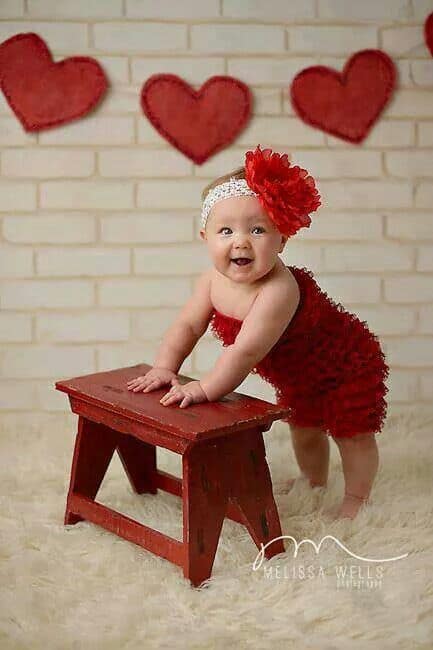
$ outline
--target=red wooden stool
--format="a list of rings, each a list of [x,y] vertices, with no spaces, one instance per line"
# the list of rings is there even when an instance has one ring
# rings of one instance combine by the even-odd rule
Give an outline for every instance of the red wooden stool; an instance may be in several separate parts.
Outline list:
[[[79,417],[64,524],[74,524],[82,520],[88,520],[182,567],[184,574],[196,587],[210,576],[223,522],[225,516],[246,526],[258,548],[281,535],[280,521],[272,490],[272,484],[266,458],[262,432],[267,431],[274,420],[287,416],[287,410],[259,399],[233,392],[216,402],[196,404],[181,409],[179,405],[163,406],[158,402],[168,387],[144,394],[127,391],[127,381],[147,372],[152,366],[142,364],[56,382],[55,388],[68,394],[72,411]],[[134,492],[156,494],[158,488],[183,498],[183,543],[94,501],[115,449],[119,455]],[[182,455],[183,480],[156,468],[156,445]],[[282,539],[269,545],[265,552],[267,558],[285,551]],[[189,376],[179,375],[182,384],[193,380]]]

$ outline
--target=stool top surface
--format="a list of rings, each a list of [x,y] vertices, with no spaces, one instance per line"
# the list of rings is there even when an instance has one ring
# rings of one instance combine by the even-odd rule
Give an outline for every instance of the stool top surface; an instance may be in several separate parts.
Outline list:
[[[203,439],[236,432],[240,430],[257,426],[265,430],[269,429],[273,421],[288,416],[289,409],[237,392],[232,392],[217,401],[194,404],[181,409],[178,403],[168,406],[164,406],[158,402],[168,390],[169,385],[147,393],[134,393],[127,389],[127,382],[132,379],[149,371],[153,367],[145,363],[77,377],[56,382],[55,389],[66,393],[70,396],[141,423],[149,425],[167,433],[191,440]],[[194,379],[179,373],[178,377],[182,385]]]

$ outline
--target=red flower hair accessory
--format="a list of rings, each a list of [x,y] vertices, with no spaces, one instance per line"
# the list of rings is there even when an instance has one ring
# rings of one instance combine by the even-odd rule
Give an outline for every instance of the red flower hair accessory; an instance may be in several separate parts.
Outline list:
[[[246,152],[245,164],[246,180],[249,187],[258,195],[258,199],[264,209],[283,235],[292,236],[302,227],[309,227],[311,223],[309,213],[315,211],[321,205],[320,196],[316,188],[313,177],[308,175],[308,171],[297,166],[292,166],[286,154],[273,153],[271,149],[261,149],[259,144],[254,151]]]

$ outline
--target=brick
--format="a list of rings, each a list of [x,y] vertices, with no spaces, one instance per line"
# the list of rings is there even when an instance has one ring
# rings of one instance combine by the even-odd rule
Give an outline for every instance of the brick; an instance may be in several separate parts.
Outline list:
[[[140,86],[128,86],[123,89],[118,85],[115,90],[111,89],[107,95],[101,107],[101,113],[108,114],[129,113],[135,117],[138,111],[142,109],[139,108]]]
[[[177,309],[164,308],[166,309],[156,309],[152,310],[148,309],[144,311],[140,312],[135,311],[131,313],[132,335],[134,339],[143,340],[153,340],[160,341],[165,331],[169,328],[179,314]]]
[[[138,144],[157,145],[158,149],[159,150],[164,148],[168,150],[170,147],[169,143],[158,132],[148,120],[142,114],[137,115],[138,131]]]
[[[433,201],[433,182],[421,182],[416,186],[415,197],[415,206],[421,208],[431,208]]]
[[[374,125],[372,129],[362,143],[363,148],[396,148],[404,146],[410,146],[415,144],[415,126],[412,122],[400,120],[394,120],[382,119]],[[354,146],[328,134],[325,139],[331,148],[350,148]]]
[[[30,182],[2,181],[4,182],[0,182],[0,211],[31,210],[36,209],[36,186]]]
[[[211,18],[219,16],[219,0],[201,0],[198,4],[196,0],[183,0],[182,3],[173,3],[172,0],[126,0],[126,16],[132,18],[157,19],[161,18],[170,20],[179,19],[183,20],[192,19]]]
[[[63,308],[74,307],[83,308],[94,304],[94,293],[93,282],[86,280],[68,280],[64,281],[42,280],[28,280],[24,281],[16,281],[4,282],[1,288],[1,304],[3,309]]]
[[[433,179],[432,159],[432,155],[431,151],[414,150],[416,151],[388,152],[385,153],[385,163],[388,173],[393,176],[408,178],[406,177],[431,176]]]
[[[314,0],[292,0],[288,3],[287,0],[268,0],[265,4],[259,0],[223,0],[222,6],[224,17],[233,18],[258,19],[264,22],[268,20],[275,22],[291,22],[295,19],[302,21],[311,18],[315,16]]]
[[[133,183],[125,181],[120,182],[112,181],[49,181],[40,183],[40,199],[42,208],[91,209],[120,209],[133,207]]]
[[[29,134],[24,131],[23,128],[16,118],[8,116],[6,117],[0,117],[0,146],[23,146],[37,143],[37,134]],[[4,109],[8,114],[11,113],[11,109],[8,104]]]
[[[383,181],[370,181],[366,180],[352,181],[325,181],[320,182],[321,196],[326,197],[327,205],[335,209],[358,209],[397,208],[409,207],[412,203],[412,187],[410,183],[403,182]]]
[[[428,90],[420,90],[400,89],[395,95],[392,102],[389,104],[386,113],[389,118],[395,117],[420,118],[420,117],[431,118],[433,111],[433,93]]]
[[[29,378],[54,378],[81,375],[96,372],[93,346],[51,346],[47,345],[27,346],[23,347],[16,345],[5,349],[0,360],[0,373],[2,377],[14,379]]]
[[[418,381],[416,372],[413,372],[393,369],[387,380],[387,385],[389,389],[386,399],[388,403],[397,401],[400,402],[411,401],[417,399],[418,395]]]
[[[379,20],[389,21],[405,21],[411,17],[411,10],[409,0],[381,0],[380,3],[375,0],[365,0],[361,3],[356,3],[352,2],[348,5],[347,0],[318,0],[318,14],[321,19],[328,19],[326,20],[353,22],[356,20],[375,22]]]
[[[395,337],[387,339],[384,345],[386,355],[389,361],[390,366],[398,366],[402,368],[423,368],[433,366],[433,338],[428,336],[422,337],[411,336],[413,337]]]
[[[10,313],[0,312],[0,342],[27,342],[31,341],[32,335],[32,320],[30,314]]]
[[[98,247],[91,248],[87,247],[70,247],[64,248],[53,247],[44,249],[36,249],[36,267],[38,275],[57,276],[72,276],[76,277],[85,276],[125,275],[130,273],[130,253],[129,249]]]
[[[425,19],[431,11],[431,0],[412,0],[413,14],[414,18],[424,21]]]
[[[253,96],[253,105],[254,115],[275,115],[281,113],[282,96],[280,88],[252,88]]]
[[[60,54],[65,55],[73,53],[78,55],[88,51],[88,26],[84,23],[62,22],[58,21],[50,22],[33,21],[5,22],[0,23],[0,43],[18,33],[33,32],[37,33],[47,44],[56,61],[61,58]]]
[[[203,188],[205,187],[206,183],[230,172],[243,165],[245,160],[245,148],[236,148],[234,145],[218,152],[201,165],[196,167],[194,171],[195,176],[205,179],[207,180],[203,182]]]
[[[137,203],[138,207],[150,209],[163,209],[172,208],[176,209],[189,208],[199,210],[200,202],[201,192],[205,185],[202,181],[192,180],[169,180],[160,180],[142,181],[138,183],[138,190]]]
[[[418,247],[417,263],[416,268],[420,271],[433,271],[433,245],[427,245]]]
[[[45,145],[63,145],[65,144],[73,146],[83,145],[87,146],[96,145],[122,145],[134,143],[134,120],[132,116],[117,116],[103,117],[95,113],[85,118],[67,125],[62,128],[49,130],[45,133],[41,133],[39,137],[40,144]]]
[[[24,16],[24,0],[2,0],[0,7],[0,18],[5,19],[16,18]]]
[[[386,214],[386,236],[389,238],[396,238],[408,240],[418,240],[422,241],[428,239],[433,239],[433,212],[407,211]]]
[[[34,382],[36,392],[38,408],[43,410],[47,414],[53,411],[62,412],[64,413],[68,408],[68,402],[64,393],[53,389],[52,382],[45,380]]]
[[[7,150],[2,153],[2,172],[3,176],[28,177],[36,178],[73,176],[74,177],[84,177],[89,176],[94,172],[95,166],[95,157],[92,151],[83,151],[59,150],[53,155],[52,149],[17,149],[15,150]]]
[[[239,78],[245,83],[252,85],[258,84],[268,86],[280,85],[285,87],[290,85],[295,77],[301,69],[318,64],[319,60],[317,57],[294,57],[289,55],[269,58],[247,57],[236,57],[227,61],[227,74]]]
[[[0,410],[30,410],[37,409],[39,405],[36,384],[36,382],[29,381],[9,380],[2,379],[0,382]]]
[[[421,372],[420,375],[420,398],[425,400],[429,400],[429,401],[433,400],[433,372]]]
[[[192,273],[201,273],[210,266],[209,254],[206,244],[202,243],[184,244],[177,247],[168,247],[136,248],[133,251],[133,258],[134,272],[138,274],[165,275],[171,275],[175,274],[184,275],[189,275]]]
[[[152,366],[155,359],[156,347],[154,343],[149,343],[113,345],[115,344],[105,345],[98,345],[97,349],[98,353],[98,371],[103,371],[126,366],[134,365],[138,363],[146,363]],[[187,358],[179,370],[180,373],[188,374],[191,369],[191,362]],[[141,397],[136,394],[137,400]]]
[[[418,329],[419,333],[428,334],[433,334],[433,305],[421,305],[419,308],[419,324]]]
[[[257,117],[249,123],[245,129],[241,132],[236,141],[238,145],[253,147],[259,142],[263,148],[266,146],[278,146],[280,151],[281,147],[291,147],[299,145],[306,146],[316,146],[324,144],[324,134],[318,130],[312,128],[296,118],[278,117]]]
[[[403,25],[401,26],[382,28],[381,32],[382,38],[382,48],[392,57],[402,56],[408,55],[418,57],[422,48],[420,38],[419,27],[414,25]]]
[[[410,270],[413,265],[414,254],[412,248],[397,244],[347,244],[328,245],[324,249],[324,269],[327,271],[369,271],[373,272],[392,271],[401,271]]]
[[[367,322],[370,329],[379,336],[398,335],[410,334],[415,331],[416,313],[415,309],[410,307],[402,307],[382,304],[375,306],[360,306],[356,307],[356,312],[360,320]]]
[[[135,148],[137,149],[124,149],[106,150],[99,152],[99,171],[101,176],[114,177],[166,177],[171,178],[175,176],[181,177],[191,175],[193,163],[187,160],[184,155],[176,150],[165,150],[157,152],[153,150],[143,149]]]
[[[376,178],[382,176],[381,157],[380,152],[364,151],[334,151],[331,156],[329,151],[297,150],[292,150],[291,158],[292,162],[307,169],[314,178],[332,178],[336,179],[347,178]]]
[[[136,52],[144,54],[150,52],[167,51],[171,52],[187,49],[187,25],[162,23],[149,23],[134,21],[130,22],[114,22],[98,23],[93,26],[94,39],[95,47],[99,50],[129,52]]]
[[[85,20],[90,20],[94,18],[101,18],[105,19],[114,18],[122,16],[122,0],[75,0],[71,4],[70,0],[28,0],[28,15],[38,18],[62,19],[73,18],[82,18]]]
[[[132,57],[131,62],[132,79],[134,83],[143,83],[151,76],[155,74],[165,73],[169,73],[178,75],[188,84],[201,86],[209,77],[225,74],[224,61],[224,57],[184,57],[179,56],[175,57],[158,57],[146,58]]]
[[[431,64],[431,60],[423,61],[417,60],[419,61],[411,61],[411,67],[412,75],[415,85],[429,87],[433,86],[433,72]]]
[[[165,307],[182,306],[189,298],[191,291],[189,278],[184,278],[172,277],[170,278],[148,279],[142,278],[106,280],[99,281],[99,305],[107,307]]]
[[[418,129],[418,143],[417,143],[419,147],[429,147],[433,145],[433,121],[431,122],[421,122],[417,125]]]
[[[321,247],[310,243],[306,244],[299,241],[288,241],[282,253],[280,253],[280,257],[286,265],[292,265],[300,267],[305,266],[314,272],[318,272],[322,270],[321,257]]]
[[[13,277],[28,277],[33,275],[33,253],[31,249],[27,248],[20,248],[13,246],[0,246],[0,277],[4,278]]]
[[[36,315],[36,339],[40,342],[78,342],[85,343],[107,341],[105,342],[128,341],[130,332],[129,316],[127,312],[99,310],[97,311],[62,314],[56,313],[41,313]]]
[[[191,51],[222,53],[238,52],[244,54],[248,52],[255,53],[279,53],[285,50],[283,27],[277,26],[267,26],[250,24],[246,25],[238,24],[203,24],[199,25],[192,25],[190,29],[191,37]]]
[[[111,83],[129,83],[129,72],[128,57],[116,56],[104,56],[98,55],[98,62],[100,63]],[[101,105],[101,109],[103,110],[107,96]],[[108,93],[110,93],[109,89]]]
[[[357,212],[331,213],[319,208],[318,212],[310,214],[312,221],[310,227],[301,229],[297,235],[297,238],[307,241],[318,241],[323,240],[327,241],[340,240],[366,240],[368,241],[381,239],[382,231],[382,218],[380,214]]]
[[[103,217],[101,221],[101,237],[103,242],[121,244],[136,244],[140,243],[149,244],[190,242],[194,236],[194,221],[190,215],[160,213],[150,214],[127,213],[121,216],[111,216]]]
[[[66,216],[60,213],[58,214],[28,216],[17,214],[3,219],[3,236],[5,240],[17,243],[54,244],[71,243],[69,244],[88,243],[95,241],[96,235],[96,227],[95,218],[91,215],[79,214],[70,214]]]
[[[343,274],[328,275],[321,273],[317,273],[314,277],[321,288],[323,289],[334,302],[341,302],[345,307],[345,303],[366,303],[378,303],[380,300],[380,277]]]
[[[385,299],[389,302],[398,303],[416,303],[433,301],[433,286],[432,277],[425,275],[413,274],[412,275],[384,278]]]
[[[355,51],[370,48],[374,48],[378,47],[378,32],[376,26],[372,27],[368,26],[351,26],[349,27],[328,25],[324,26],[312,26],[300,25],[288,28],[289,42],[289,51],[298,54],[341,54],[350,55]]]

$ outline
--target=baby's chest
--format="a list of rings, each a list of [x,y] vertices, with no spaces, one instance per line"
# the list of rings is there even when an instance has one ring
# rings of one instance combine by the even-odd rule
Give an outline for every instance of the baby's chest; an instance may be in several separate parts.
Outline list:
[[[213,306],[217,311],[221,313],[239,320],[244,320],[251,308],[259,292],[258,291],[252,292],[237,293],[225,290],[217,289],[212,290],[210,295]]]

